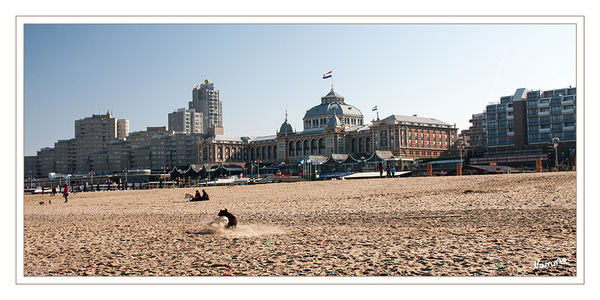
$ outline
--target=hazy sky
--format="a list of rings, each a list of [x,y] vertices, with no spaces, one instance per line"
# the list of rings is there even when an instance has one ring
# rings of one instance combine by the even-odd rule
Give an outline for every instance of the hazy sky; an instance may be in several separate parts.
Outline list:
[[[332,80],[337,93],[362,111],[366,122],[376,117],[371,108],[377,104],[381,119],[391,114],[417,115],[438,119],[466,130],[472,114],[482,112],[488,101],[498,101],[500,96],[511,95],[520,87],[543,90],[575,86],[575,25],[25,25],[25,155],[34,155],[41,147],[53,147],[56,140],[74,138],[74,120],[111,110],[114,117],[130,119],[130,131],[144,130],[147,126],[167,126],[167,114],[178,108],[188,107],[193,85],[208,79],[219,89],[222,101],[225,135],[257,136],[274,134],[283,121],[287,108],[288,118],[295,130],[302,131],[302,118],[307,110],[320,103],[320,98],[329,92]],[[322,80],[322,74],[333,69],[333,79]]]

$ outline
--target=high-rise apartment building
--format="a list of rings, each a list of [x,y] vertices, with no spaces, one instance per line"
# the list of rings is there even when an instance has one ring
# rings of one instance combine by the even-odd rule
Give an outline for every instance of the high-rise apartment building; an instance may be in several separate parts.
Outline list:
[[[89,172],[92,168],[90,155],[97,151],[104,150],[109,143],[121,137],[124,138],[128,130],[128,120],[120,121],[107,112],[106,114],[98,115],[93,115],[91,117],[80,119],[75,121],[76,158],[75,169],[76,172]]]
[[[192,92],[192,101],[189,102],[189,109],[193,109],[197,112],[202,114],[203,122],[202,127],[205,135],[211,136],[220,135],[224,133],[223,127],[222,106],[219,96],[219,91],[215,88],[214,83],[209,83],[209,81],[205,79],[205,83],[194,86]]]
[[[561,142],[576,141],[576,88],[567,88],[544,91],[533,91],[528,93],[526,106],[527,110],[527,139],[530,144],[551,142],[554,137],[558,137]]]
[[[49,172],[54,172],[55,166],[55,153],[54,148],[46,147],[41,149],[37,153],[37,160],[36,164],[37,170],[37,177],[43,177],[48,176]]]
[[[180,133],[185,133],[189,134],[194,133],[200,134],[204,133],[203,127],[203,114],[195,111],[195,109],[189,109],[181,108],[168,114],[168,129]]]
[[[576,100],[576,88],[568,88],[543,91],[532,91],[522,88],[518,89],[514,95],[501,97],[500,103],[487,105],[485,113],[486,118],[487,147],[506,146],[520,146],[531,144],[549,143],[555,137],[564,142],[573,142],[576,138],[575,122],[576,116],[575,106]]]

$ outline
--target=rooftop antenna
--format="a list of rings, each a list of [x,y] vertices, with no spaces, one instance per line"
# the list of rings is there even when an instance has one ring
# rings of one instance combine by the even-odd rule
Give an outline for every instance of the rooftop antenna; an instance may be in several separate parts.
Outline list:
[[[285,122],[287,122],[287,118],[288,114],[287,112],[287,108],[286,107],[285,114]]]

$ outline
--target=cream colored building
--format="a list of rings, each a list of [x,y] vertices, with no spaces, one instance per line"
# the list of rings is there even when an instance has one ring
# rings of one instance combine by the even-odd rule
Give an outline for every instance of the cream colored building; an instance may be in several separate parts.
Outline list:
[[[106,114],[96,115],[81,119],[75,121],[75,135],[76,145],[75,172],[86,173],[93,170],[90,157],[94,153],[98,151],[106,150],[106,146],[111,142],[125,137],[129,125],[127,120],[121,121],[115,118],[108,111]]]

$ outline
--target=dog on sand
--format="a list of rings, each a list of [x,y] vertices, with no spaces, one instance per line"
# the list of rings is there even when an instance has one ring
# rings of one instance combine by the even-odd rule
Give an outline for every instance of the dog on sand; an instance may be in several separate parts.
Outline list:
[[[219,211],[218,216],[222,216],[227,217],[228,221],[228,223],[226,227],[227,228],[231,229],[236,228],[237,224],[237,219],[234,215],[227,211],[227,209],[225,209]]]

